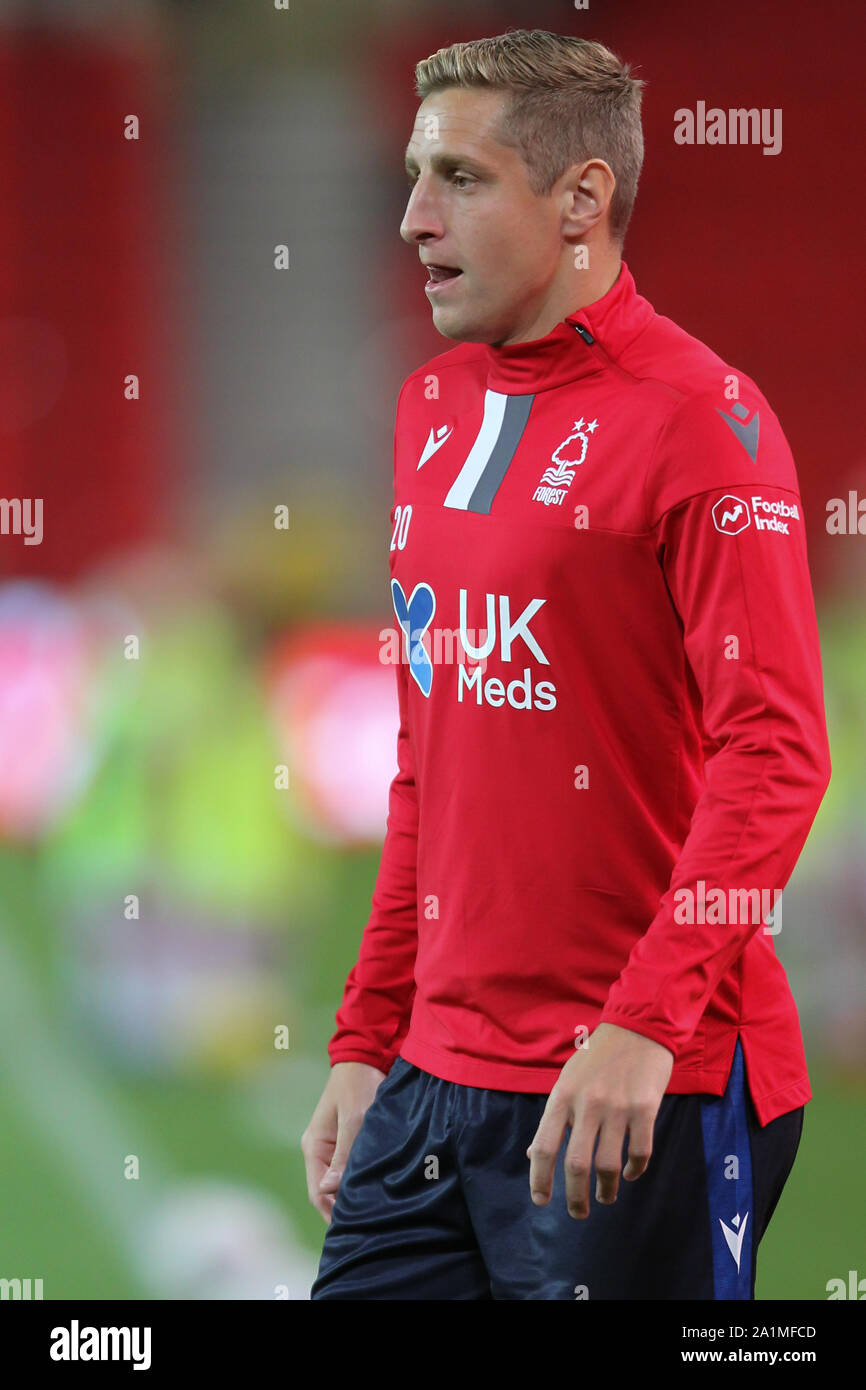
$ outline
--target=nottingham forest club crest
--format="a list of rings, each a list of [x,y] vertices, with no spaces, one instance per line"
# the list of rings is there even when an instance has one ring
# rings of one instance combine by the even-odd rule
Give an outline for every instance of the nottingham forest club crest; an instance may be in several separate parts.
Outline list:
[[[546,506],[561,505],[574,478],[576,469],[584,462],[589,444],[590,437],[598,425],[597,418],[588,423],[582,418],[574,422],[574,430],[556,447],[551,456],[551,465],[545,469],[533,495],[533,500],[541,502]]]

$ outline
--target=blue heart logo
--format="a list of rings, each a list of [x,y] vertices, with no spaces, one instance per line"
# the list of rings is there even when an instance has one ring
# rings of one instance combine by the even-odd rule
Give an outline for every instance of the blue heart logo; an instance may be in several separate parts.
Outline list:
[[[430,625],[435,612],[435,597],[431,588],[425,583],[417,584],[408,601],[400,583],[395,579],[391,579],[391,588],[395,614],[408,642],[408,655],[410,672],[425,697],[429,696],[433,677],[433,666],[421,640]]]

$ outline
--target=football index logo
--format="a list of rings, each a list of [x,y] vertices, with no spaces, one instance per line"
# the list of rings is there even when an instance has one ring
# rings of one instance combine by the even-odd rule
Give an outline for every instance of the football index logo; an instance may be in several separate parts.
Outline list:
[[[735,535],[744,530],[750,525],[751,518],[746,503],[739,498],[732,495],[727,495],[714,504],[712,511],[712,515],[715,528],[723,534]]]
[[[432,687],[433,667],[427,652],[422,643],[422,639],[435,613],[435,597],[431,588],[425,583],[418,583],[407,601],[400,582],[392,578],[391,585],[394,608],[399,624],[407,639],[410,672],[424,695],[428,698]]]
[[[757,531],[770,531],[789,536],[791,522],[801,520],[797,502],[768,501],[760,495],[752,495],[751,500],[751,515],[747,503],[742,499],[733,495],[726,495],[712,507],[713,522],[716,529],[725,535],[735,535],[747,528],[753,520]]]
[[[574,479],[576,468],[584,462],[589,444],[589,438],[598,426],[598,419],[587,424],[582,417],[575,422],[573,431],[556,447],[551,456],[551,461],[555,466],[546,468],[532,498],[546,505],[561,505],[567,491]],[[578,445],[572,444],[575,440],[579,441]]]

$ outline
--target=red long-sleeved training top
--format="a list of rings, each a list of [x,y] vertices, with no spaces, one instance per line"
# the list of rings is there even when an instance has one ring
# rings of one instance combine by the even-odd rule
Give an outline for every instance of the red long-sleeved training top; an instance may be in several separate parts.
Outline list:
[[[797,861],[830,776],[818,636],[795,466],[778,421],[755,383],[650,306],[624,264],[613,288],[540,339],[501,347],[463,343],[409,374],[397,402],[390,562],[396,634],[381,652],[396,657],[400,723],[384,850],[358,960],[350,973],[329,1049],[330,1062],[364,1061],[388,1071],[397,1055],[446,1081],[521,1092],[549,1092],[568,1056],[602,1020],[636,1031],[670,1048],[675,1059],[668,1092],[722,1094],[739,1033],[753,1099],[762,1125],[811,1098],[795,1002],[773,944],[781,909],[768,918]]]

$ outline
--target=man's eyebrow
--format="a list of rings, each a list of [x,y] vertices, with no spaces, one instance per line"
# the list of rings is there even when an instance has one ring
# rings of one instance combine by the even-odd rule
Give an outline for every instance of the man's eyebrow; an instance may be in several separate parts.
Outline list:
[[[488,172],[487,168],[479,161],[467,155],[440,153],[433,154],[430,161],[431,165],[440,173],[458,168],[467,168],[479,173],[484,173]],[[419,167],[417,160],[407,150],[404,157],[405,168],[407,172],[416,172]]]

